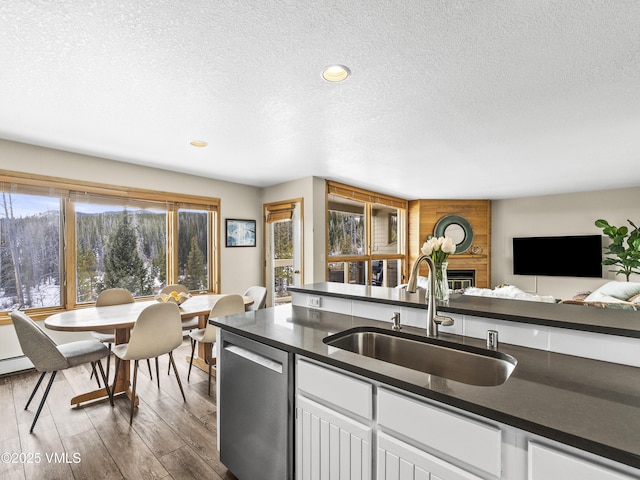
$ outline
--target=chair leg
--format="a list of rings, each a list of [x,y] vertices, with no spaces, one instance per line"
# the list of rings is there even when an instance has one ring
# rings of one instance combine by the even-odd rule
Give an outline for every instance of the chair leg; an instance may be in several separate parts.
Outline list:
[[[111,355],[112,345],[111,343],[108,343],[108,352],[106,368],[106,376],[107,380],[109,379],[110,365],[110,359]]]
[[[27,410],[28,407],[36,393],[44,378],[46,374],[46,372],[42,372],[37,383],[32,392],[25,407],[24,406],[24,410]]]
[[[30,429],[30,433],[33,433],[33,430],[38,419],[45,402],[48,395],[53,382],[58,371],[53,371],[44,393],[43,397],[40,403],[32,424]]]
[[[108,379],[107,375],[106,375],[104,370],[100,361],[97,362],[97,363],[103,380],[108,397],[109,397],[111,406],[114,406],[112,390],[109,388]]]
[[[208,360],[208,395],[210,398],[211,394],[211,384],[212,364],[212,358],[211,356]]]
[[[186,398],[184,392],[179,375],[173,357],[173,352],[169,352],[169,355],[170,363],[172,366],[180,389],[183,397],[183,399],[186,403]]]
[[[107,357],[106,375],[107,379],[109,378],[110,362],[111,351],[112,345],[111,343],[106,344],[108,345],[109,354]],[[98,382],[98,386],[100,387],[99,378],[98,380],[96,369],[95,371],[95,366],[92,365],[92,373],[91,371],[90,379],[94,377],[94,375],[95,375]]]
[[[158,388],[160,388],[159,371],[159,362],[158,357],[155,358],[156,374],[157,384]]]
[[[121,361],[119,357],[117,355],[115,358],[114,379],[111,391],[115,393],[117,379],[119,371]],[[114,393],[111,394],[114,395]]]
[[[196,341],[194,339],[190,339],[191,343],[191,351],[190,362],[188,372],[188,382],[190,379],[190,375],[192,367],[195,350]]]
[[[150,375],[150,379],[153,380],[153,378],[151,366],[150,359],[146,359],[148,367],[149,375]]]
[[[95,367],[95,363],[92,362],[91,367],[92,365],[92,372],[90,378],[90,379],[95,376],[99,389],[101,387],[100,380],[97,374]]]
[[[130,425],[132,425],[133,413],[135,405],[136,386],[137,382],[138,364],[138,360],[135,360],[134,363],[133,386],[132,384],[131,408],[130,415]]]

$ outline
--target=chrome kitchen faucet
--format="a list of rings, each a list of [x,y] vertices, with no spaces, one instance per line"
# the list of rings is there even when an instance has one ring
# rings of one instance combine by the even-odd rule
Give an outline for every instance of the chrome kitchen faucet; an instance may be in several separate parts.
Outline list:
[[[435,266],[433,260],[427,255],[421,255],[413,264],[406,290],[411,293],[415,293],[417,286],[418,271],[420,264],[424,261],[427,263],[429,271],[429,288],[428,297],[427,320],[426,332],[428,336],[438,337],[438,325],[449,326],[454,324],[454,320],[446,316],[438,315],[436,311],[436,301],[435,292],[436,288],[435,271]]]

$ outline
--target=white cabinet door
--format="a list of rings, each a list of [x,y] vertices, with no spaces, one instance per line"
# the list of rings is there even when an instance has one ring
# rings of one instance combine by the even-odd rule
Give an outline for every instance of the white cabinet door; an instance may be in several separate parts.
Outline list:
[[[587,480],[631,480],[639,477],[627,475],[623,473],[550,447],[541,445],[533,442],[529,442],[528,453],[528,480],[572,479]]]
[[[459,460],[462,467],[468,465],[497,478],[501,477],[502,465],[502,430],[493,424],[485,423],[466,415],[461,415],[435,405],[379,387],[377,397],[377,422],[379,428],[399,438],[410,438],[418,445],[424,445],[426,450],[443,453],[443,457]]]
[[[427,453],[386,434],[379,432],[378,437],[377,464],[377,480],[481,480],[480,478]]]
[[[330,409],[320,404],[298,395],[296,399],[296,478],[300,480],[371,480],[371,428]]]

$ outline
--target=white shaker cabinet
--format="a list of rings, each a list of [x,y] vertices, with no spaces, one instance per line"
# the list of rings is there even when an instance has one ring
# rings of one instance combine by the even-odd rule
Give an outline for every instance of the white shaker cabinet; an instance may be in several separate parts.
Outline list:
[[[576,479],[583,480],[630,480],[640,478],[635,475],[630,475],[597,463],[536,442],[529,442],[528,449],[528,480]]]

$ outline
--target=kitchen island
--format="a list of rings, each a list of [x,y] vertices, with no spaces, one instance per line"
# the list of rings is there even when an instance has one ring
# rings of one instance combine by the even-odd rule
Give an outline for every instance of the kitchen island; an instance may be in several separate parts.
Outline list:
[[[499,351],[517,358],[517,366],[509,379],[501,385],[486,387],[470,385],[427,374],[326,345],[322,340],[332,334],[356,327],[373,326],[390,329],[391,323],[372,320],[368,318],[297,306],[282,306],[236,316],[212,319],[212,323],[224,330],[295,355],[299,358],[369,381],[381,393],[387,388],[452,409],[457,412],[506,427],[502,434],[517,449],[538,437],[571,448],[601,457],[587,457],[588,461],[600,466],[600,460],[625,476],[611,478],[640,478],[640,444],[640,368],[500,342]],[[483,348],[485,340],[441,332],[440,337],[444,341]],[[520,467],[513,467],[514,460],[509,460],[502,468],[511,471],[499,478],[522,478]],[[423,329],[405,326],[403,332],[423,334]],[[384,299],[383,304],[390,302],[393,307],[402,307],[392,299]],[[384,293],[376,290],[377,297]],[[629,329],[618,325],[613,328]],[[457,308],[453,302],[449,309]],[[220,373],[224,376],[224,363]],[[504,446],[505,455],[510,449]]]

